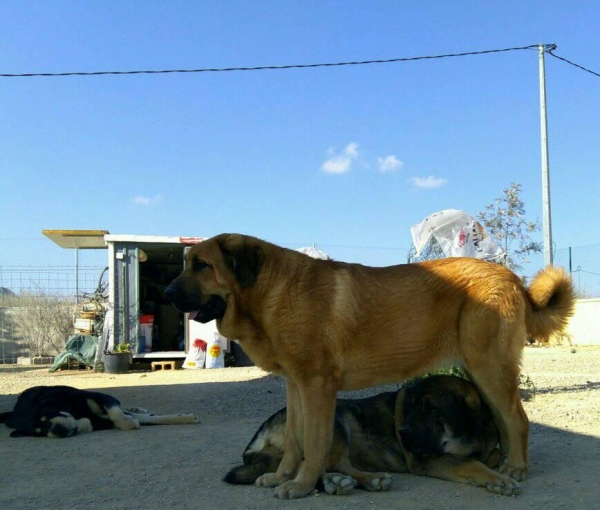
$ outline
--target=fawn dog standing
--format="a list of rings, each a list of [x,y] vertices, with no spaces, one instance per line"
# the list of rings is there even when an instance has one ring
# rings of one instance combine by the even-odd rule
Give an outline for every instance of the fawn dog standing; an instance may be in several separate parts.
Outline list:
[[[500,434],[501,449],[506,457],[500,471],[516,480],[524,480],[527,470],[529,423],[518,394],[518,381],[522,351],[527,335],[543,341],[553,332],[561,330],[572,312],[574,298],[571,280],[563,270],[547,267],[525,288],[519,277],[501,265],[463,257],[379,268],[339,262],[318,260],[246,235],[222,234],[195,245],[187,254],[185,269],[167,288],[164,295],[193,319],[204,323],[216,318],[219,331],[228,338],[236,339],[257,366],[286,378],[287,416],[283,458],[276,472],[263,474],[256,482],[257,486],[276,487],[277,498],[298,498],[309,494],[324,471],[332,441],[336,397],[338,390],[352,390],[404,380],[424,372],[452,364],[461,366],[475,383],[492,412]]]

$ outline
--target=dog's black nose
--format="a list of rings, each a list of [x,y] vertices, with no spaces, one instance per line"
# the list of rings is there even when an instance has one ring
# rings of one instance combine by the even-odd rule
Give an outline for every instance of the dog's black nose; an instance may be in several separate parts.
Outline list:
[[[176,287],[173,282],[165,289],[164,294],[165,298],[172,301],[176,296],[177,292]]]

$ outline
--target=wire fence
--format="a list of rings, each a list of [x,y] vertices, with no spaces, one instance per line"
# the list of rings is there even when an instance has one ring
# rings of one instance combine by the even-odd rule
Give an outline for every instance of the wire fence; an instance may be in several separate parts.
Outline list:
[[[96,288],[103,266],[84,266],[76,268],[72,266],[12,266],[0,265],[0,295],[41,294],[57,295],[65,297],[72,297],[75,302],[77,294],[90,293]]]
[[[578,298],[583,299],[600,297],[600,244],[577,247],[571,247],[554,251],[554,264],[564,266],[571,273],[574,285]]]
[[[0,265],[0,364],[15,364],[20,357],[30,357],[34,346],[44,347],[39,344],[54,346],[53,350],[59,350],[70,335],[65,331],[55,332],[58,319],[72,323],[72,312],[81,297],[92,293],[97,287],[103,272],[104,266],[15,266]],[[57,334],[61,338],[54,338]]]

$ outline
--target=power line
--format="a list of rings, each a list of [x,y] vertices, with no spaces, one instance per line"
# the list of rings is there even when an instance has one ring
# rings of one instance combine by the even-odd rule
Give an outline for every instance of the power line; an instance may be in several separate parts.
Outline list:
[[[548,53],[552,56],[569,64],[582,70],[598,77],[600,77],[600,74],[584,67],[569,60],[565,58],[559,56],[553,53],[553,50],[549,50]]]
[[[207,73],[274,70],[301,69],[327,67],[354,66],[376,64],[384,64],[432,59],[438,59],[488,54],[521,50],[536,49],[539,45],[524,46],[499,49],[467,52],[425,56],[370,60],[327,63],[299,64],[273,66],[239,67],[215,68],[182,69],[148,70],[112,71],[77,72],[43,73],[1,73],[0,77],[10,78],[27,77],[57,77],[80,76],[125,75],[156,74],[199,73]],[[547,53],[556,58],[593,75],[600,77],[600,74],[552,52],[556,49],[556,44],[550,44]]]
[[[532,49],[538,48],[539,45],[532,45],[499,49],[425,56],[358,61],[327,63],[300,64],[273,66],[243,67],[213,68],[185,69],[150,70],[116,71],[74,72],[48,73],[0,74],[0,77],[6,77],[10,78],[19,77],[54,77],[77,76],[125,75],[156,74],[193,73],[210,73],[221,72],[254,71],[300,69],[326,67],[352,66],[376,64],[383,64],[412,61],[431,59],[437,59],[478,55]]]

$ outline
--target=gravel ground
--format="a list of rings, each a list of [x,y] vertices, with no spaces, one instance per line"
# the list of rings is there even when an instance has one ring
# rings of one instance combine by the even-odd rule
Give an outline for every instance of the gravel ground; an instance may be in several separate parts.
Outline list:
[[[346,496],[317,495],[294,501],[274,500],[269,489],[226,485],[220,479],[231,466],[240,463],[242,450],[262,421],[285,404],[284,382],[255,368],[238,368],[192,371],[140,371],[119,375],[74,371],[48,373],[46,369],[0,366],[0,410],[9,410],[22,390],[37,385],[68,384],[79,388],[102,389],[119,398],[125,406],[141,406],[158,413],[193,412],[199,415],[202,424],[162,427],[146,427],[134,432],[104,431],[62,440],[28,438],[10,439],[9,429],[0,424],[0,506],[3,510],[82,508],[123,509],[203,508],[258,509],[274,508],[441,509],[520,509],[599,508],[600,494],[600,347],[577,348],[576,353],[569,347],[529,348],[525,350],[523,371],[535,386],[533,397],[523,404],[532,423],[530,442],[530,477],[521,484],[521,494],[509,498],[492,494],[483,489],[411,475],[397,475],[392,491],[384,493],[355,492]],[[349,396],[372,394],[379,389],[342,395]]]

